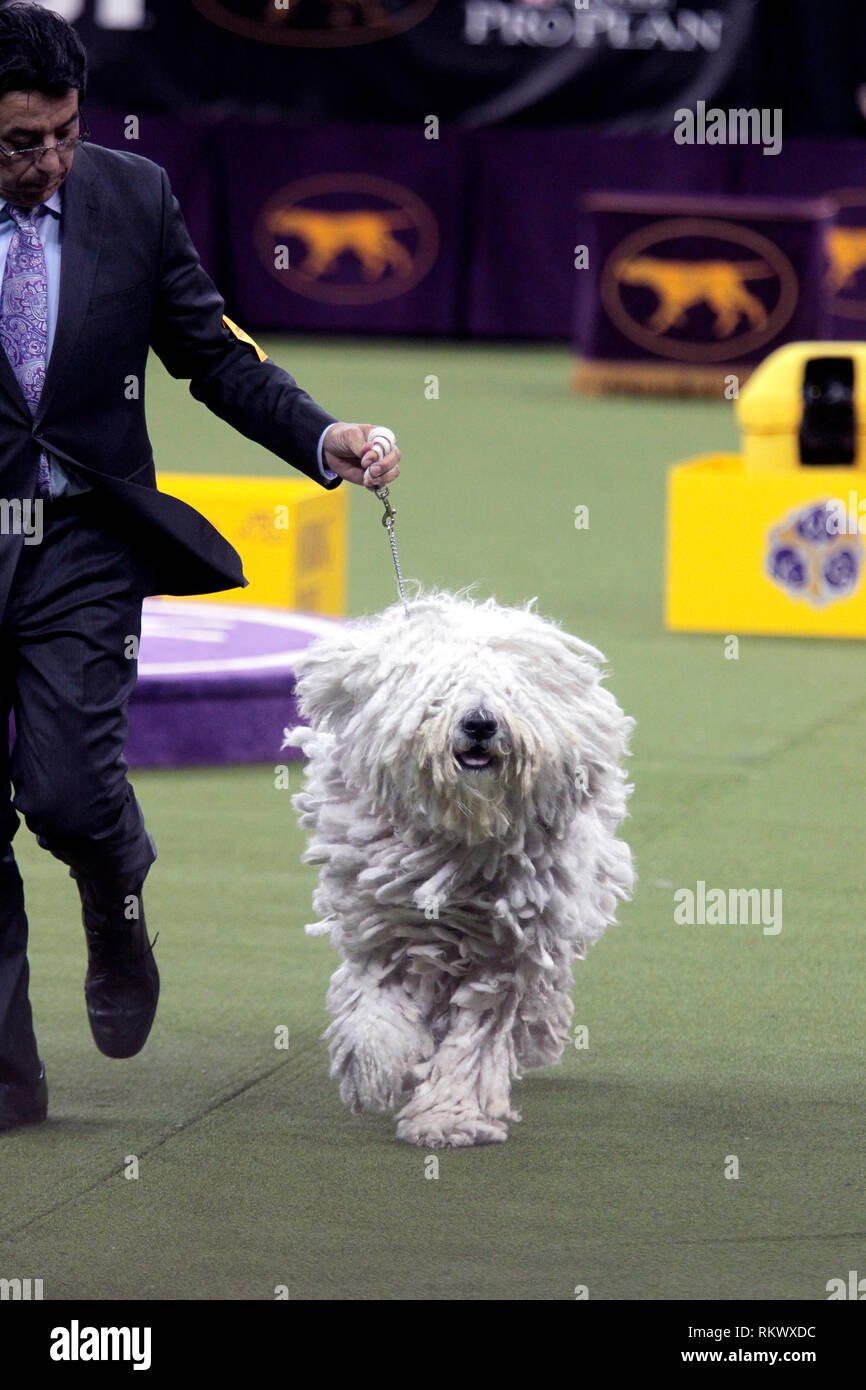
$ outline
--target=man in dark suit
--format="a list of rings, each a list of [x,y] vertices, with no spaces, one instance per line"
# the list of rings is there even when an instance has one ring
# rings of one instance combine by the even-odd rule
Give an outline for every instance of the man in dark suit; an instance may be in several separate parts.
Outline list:
[[[150,346],[175,378],[189,379],[191,394],[231,425],[328,489],[346,480],[376,489],[398,476],[398,449],[379,459],[365,444],[371,426],[336,421],[224,317],[224,302],[201,266],[163,169],[140,157],[88,144],[79,104],[86,86],[86,58],[78,36],[65,20],[36,4],[15,3],[0,11],[0,731],[0,1130],[45,1119],[48,1097],[28,1000],[27,929],[22,884],[10,845],[22,815],[42,846],[68,865],[79,889],[88,953],[85,993],[91,1028],[99,1050],[112,1057],[134,1056],[145,1043],[155,1013],[160,983],[142,907],[142,884],[157,853],[126,775],[127,702],[134,686],[142,598],[147,593],[198,594],[245,585],[238,554],[203,517],[179,500],[157,491],[142,390]],[[13,709],[16,734],[11,750],[4,732]]]

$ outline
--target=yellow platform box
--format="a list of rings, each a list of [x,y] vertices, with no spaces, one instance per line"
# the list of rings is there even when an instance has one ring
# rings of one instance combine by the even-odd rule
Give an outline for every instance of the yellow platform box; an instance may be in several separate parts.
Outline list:
[[[249,586],[201,597],[209,602],[245,603],[341,616],[345,613],[346,557],[346,488],[327,490],[307,479],[161,472],[158,477],[159,490],[176,496],[202,513],[239,552]]]
[[[672,630],[838,637],[866,637],[866,592],[863,585],[863,537],[856,531],[860,494],[852,488],[851,470],[835,469],[790,473],[748,471],[741,455],[709,455],[672,468],[668,475],[666,623]]]
[[[669,469],[667,499],[666,625],[672,630],[847,638],[866,637],[866,587],[864,583],[866,505],[866,343],[793,343],[771,355],[751,377],[737,405],[743,432],[743,454],[706,454]]]

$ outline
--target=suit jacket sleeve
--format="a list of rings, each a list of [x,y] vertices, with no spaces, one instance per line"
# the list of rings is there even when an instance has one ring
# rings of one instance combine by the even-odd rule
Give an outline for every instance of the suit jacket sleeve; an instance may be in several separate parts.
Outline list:
[[[161,262],[152,323],[151,346],[172,376],[190,381],[190,393],[230,425],[330,490],[342,480],[324,481],[317,465],[317,444],[324,428],[336,419],[313,401],[288,373],[268,358],[262,361],[254,344],[240,340],[223,322],[225,303],[201,264],[166,176],[162,169],[162,217]]]

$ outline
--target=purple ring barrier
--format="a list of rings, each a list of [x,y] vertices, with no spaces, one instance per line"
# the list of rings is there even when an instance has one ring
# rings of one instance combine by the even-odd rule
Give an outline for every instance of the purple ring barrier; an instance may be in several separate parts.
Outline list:
[[[336,625],[336,619],[275,609],[149,598],[144,605],[137,688],[130,704],[130,728],[127,756],[130,765],[140,767],[171,767],[287,760],[300,756],[297,749],[280,750],[284,729],[299,720],[294,697],[294,661],[300,651]]]

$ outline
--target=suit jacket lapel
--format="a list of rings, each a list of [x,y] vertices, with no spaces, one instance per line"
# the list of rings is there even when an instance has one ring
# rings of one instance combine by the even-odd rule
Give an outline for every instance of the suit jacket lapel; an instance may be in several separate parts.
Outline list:
[[[29,409],[25,401],[19,385],[5,352],[0,347],[0,388],[6,392],[25,419],[29,419],[30,415]]]
[[[61,266],[58,317],[44,384],[34,424],[38,426],[44,417],[52,396],[67,369],[86,317],[103,234],[103,212],[104,196],[89,159],[86,144],[76,150],[72,166],[63,185],[63,203],[61,237]]]
[[[6,392],[16,407],[26,420],[30,420],[30,411],[22,393],[17,379],[5,351],[0,346],[0,388]]]

